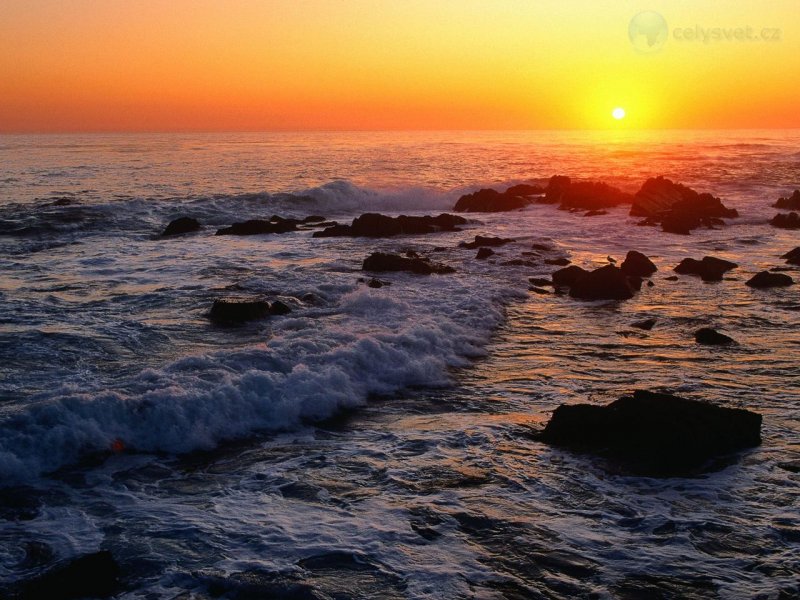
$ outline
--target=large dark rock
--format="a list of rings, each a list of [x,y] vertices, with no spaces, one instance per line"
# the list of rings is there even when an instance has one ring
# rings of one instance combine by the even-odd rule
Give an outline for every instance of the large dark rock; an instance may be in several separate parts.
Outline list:
[[[478,250],[475,258],[481,260],[485,259],[495,254],[495,252],[489,248],[483,247]]]
[[[513,193],[501,193],[493,189],[482,189],[474,193],[461,196],[453,209],[457,212],[501,212],[514,210],[522,208],[530,204],[532,200],[524,195],[517,195]]]
[[[790,286],[794,284],[792,277],[782,273],[775,273],[767,271],[763,271],[758,273],[746,282],[747,287],[760,288],[783,287]]]
[[[120,567],[109,551],[100,551],[79,557],[61,564],[34,578],[14,585],[3,593],[3,597],[18,600],[68,600],[84,598],[108,598],[119,591]]]
[[[572,286],[579,277],[588,274],[588,271],[576,265],[572,265],[555,271],[552,275],[552,283],[557,286]]]
[[[455,271],[452,267],[445,265],[433,263],[426,258],[410,258],[394,254],[379,252],[375,252],[365,259],[362,266],[362,270],[380,272],[389,271],[405,271],[414,273],[427,275],[435,273],[441,274],[450,273]]]
[[[390,237],[405,234],[427,234],[445,231],[459,231],[458,225],[466,224],[467,220],[460,216],[443,213],[435,217],[429,216],[406,216],[392,217],[375,213],[365,213],[353,220],[351,225],[336,225],[314,233],[312,237],[336,237],[340,236],[357,237]]]
[[[270,314],[270,305],[267,301],[255,300],[229,299],[216,299],[213,304],[210,312],[208,316],[213,321],[222,324],[234,324],[264,318]]]
[[[714,257],[706,256],[702,260],[698,260],[690,258],[683,259],[673,270],[678,273],[696,275],[700,276],[703,281],[717,281],[721,280],[724,273],[739,266],[735,263]]]
[[[541,195],[545,193],[545,189],[539,186],[528,184],[519,184],[509,187],[505,192],[506,195],[515,196],[520,196],[524,197]]]
[[[570,287],[570,297],[588,300],[595,300],[606,299],[623,300],[631,298],[641,284],[641,280],[638,281],[638,288],[635,282],[635,278],[628,277],[621,269],[613,265],[608,265],[578,276]]]
[[[770,220],[770,224],[777,228],[790,229],[800,229],[800,215],[796,212],[792,212],[788,213],[780,213],[776,215]]]
[[[731,345],[736,343],[735,340],[726,335],[722,334],[711,328],[705,327],[696,331],[694,336],[697,343],[705,345]]]
[[[781,256],[781,258],[784,258],[788,264],[796,265],[800,265],[800,246],[797,247]]]
[[[299,221],[292,219],[284,219],[276,220],[274,216],[271,220],[254,219],[243,222],[235,223],[229,227],[217,230],[216,235],[233,235],[242,236],[266,234],[279,234],[296,231]]]
[[[550,179],[546,193],[546,199],[548,203],[559,203],[562,208],[569,209],[598,210],[615,206],[626,203],[630,203],[632,199],[631,195],[602,182],[592,182],[588,181],[574,182],[568,177],[562,176],[555,176]]]
[[[458,245],[464,248],[471,249],[487,247],[498,247],[515,241],[515,239],[495,237],[488,237],[476,235],[474,241],[470,242],[462,242]]]
[[[653,225],[660,224],[665,232],[687,234],[692,230],[702,226],[711,227],[724,224],[723,218],[733,218],[738,216],[738,212],[723,205],[720,199],[706,193],[699,193],[688,187],[663,177],[649,178],[634,196],[630,214],[634,216],[643,216],[648,218],[642,223]]]
[[[653,476],[669,476],[690,474],[700,468],[706,466],[711,459],[760,444],[761,415],[746,410],[726,408],[670,395],[637,390],[633,395],[624,397],[606,406],[598,406],[586,404],[562,405],[555,410],[549,422],[539,437],[546,443],[597,453],[620,462],[622,466],[638,474]]]
[[[184,216],[173,220],[169,223],[161,235],[164,236],[173,236],[198,231],[201,229],[201,225],[199,221],[193,218]]]
[[[800,210],[800,190],[795,190],[791,196],[784,198],[782,197],[772,206],[776,208],[790,210],[795,211]]]
[[[657,271],[655,264],[645,255],[637,251],[633,250],[628,252],[625,259],[619,268],[626,274],[639,277],[646,277]]]

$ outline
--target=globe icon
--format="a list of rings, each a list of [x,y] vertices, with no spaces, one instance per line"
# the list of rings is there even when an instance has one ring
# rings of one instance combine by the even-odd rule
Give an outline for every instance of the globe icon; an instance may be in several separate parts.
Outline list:
[[[657,12],[653,11],[644,11],[634,16],[629,23],[628,30],[629,39],[636,50],[642,53],[653,53],[657,52],[662,48],[666,41],[668,36],[668,26],[663,16]]]

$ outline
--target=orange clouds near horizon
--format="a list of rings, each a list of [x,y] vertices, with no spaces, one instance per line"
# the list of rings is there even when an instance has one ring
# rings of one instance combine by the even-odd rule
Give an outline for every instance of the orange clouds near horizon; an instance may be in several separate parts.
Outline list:
[[[800,12],[793,0],[730,6],[706,0],[687,4],[624,2],[608,8],[589,1],[465,0],[418,1],[414,0],[177,1],[5,0],[0,10],[0,132],[297,130],[302,129],[417,129],[766,128],[800,127],[800,87],[793,80],[800,69]],[[630,37],[631,19],[643,11],[656,11],[666,22],[657,47],[641,46]],[[611,110],[623,106],[626,119],[613,120]]]

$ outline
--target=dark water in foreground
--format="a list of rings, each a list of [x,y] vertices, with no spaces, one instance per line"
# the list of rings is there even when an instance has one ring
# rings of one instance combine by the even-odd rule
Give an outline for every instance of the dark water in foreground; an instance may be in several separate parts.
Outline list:
[[[0,479],[0,583],[31,576],[60,560],[104,547],[113,551],[126,573],[121,598],[296,597],[425,598],[787,598],[800,594],[800,476],[780,466],[800,459],[798,431],[800,304],[797,288],[757,292],[743,285],[754,272],[783,264],[778,256],[800,244],[796,233],[768,227],[772,201],[799,186],[800,132],[626,134],[487,133],[0,137]],[[537,205],[518,213],[480,215],[464,232],[386,240],[310,238],[309,232],[247,238],[214,237],[215,227],[252,217],[320,215],[346,221],[363,212],[426,214],[449,209],[464,190],[548,177],[555,173],[601,179],[634,191],[647,176],[662,174],[717,195],[743,215],[723,229],[676,236],[637,226],[622,208],[592,219]],[[716,472],[694,478],[656,480],[614,474],[594,459],[543,446],[529,436],[563,402],[607,402],[635,388],[656,388],[764,414],[763,444]],[[581,303],[564,296],[529,294],[527,277],[549,275],[554,266],[500,266],[541,241],[586,268],[638,248],[656,262],[655,286],[622,303]],[[453,265],[458,273],[440,276],[390,275],[391,286],[373,290],[357,282],[362,259],[375,249],[433,251],[437,260]],[[215,296],[261,295],[290,303],[293,313],[235,329],[214,328],[204,316]],[[710,254],[740,263],[727,280],[707,285],[692,277],[664,280],[681,258]],[[479,261],[456,244],[479,233],[516,238],[491,261]],[[209,226],[200,234],[173,240],[152,239],[168,220],[191,213]],[[740,342],[730,350],[696,346],[691,333],[704,325],[716,326]],[[650,316],[659,320],[650,333],[630,328],[630,323]],[[119,437],[130,451],[109,457],[104,451]],[[57,198],[71,198],[73,206],[51,206]],[[307,193],[304,200],[279,195],[283,192]]]

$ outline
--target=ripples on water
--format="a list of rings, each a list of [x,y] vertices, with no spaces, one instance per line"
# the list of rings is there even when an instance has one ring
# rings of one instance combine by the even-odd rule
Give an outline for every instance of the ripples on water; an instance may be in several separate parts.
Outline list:
[[[6,485],[0,504],[0,579],[5,582],[35,574],[55,561],[101,547],[112,549],[125,571],[126,597],[237,597],[526,598],[617,597],[778,598],[799,594],[798,475],[781,466],[798,459],[798,298],[796,290],[755,291],[743,285],[753,272],[782,264],[777,257],[798,244],[795,233],[768,228],[769,204],[797,186],[797,132],[692,133],[606,135],[569,133],[299,134],[216,136],[69,136],[0,138],[0,249],[0,377],[1,460]],[[647,176],[662,174],[717,194],[743,214],[724,229],[678,237],[635,226],[622,209],[591,219],[539,206],[514,214],[481,215],[464,233],[390,240],[310,239],[307,233],[236,239],[210,236],[215,227],[257,216],[322,214],[345,221],[369,209],[422,213],[448,209],[462,190],[547,177],[555,172],[600,179],[634,190]],[[694,478],[657,480],[623,476],[591,458],[542,446],[529,435],[562,402],[606,402],[639,387],[665,389],[764,414],[764,444],[716,472]],[[650,256],[659,268],[650,287],[625,303],[580,303],[563,296],[527,294],[527,277],[547,275],[554,268],[498,266],[543,240],[585,268],[635,248]],[[455,275],[425,278],[392,274],[392,286],[373,291],[358,284],[360,262],[371,250],[446,247],[434,256],[459,268]],[[232,330],[211,327],[203,316],[214,297],[231,294],[276,296],[293,304],[293,315]],[[664,279],[681,258],[709,253],[741,264],[720,283]],[[490,262],[478,262],[456,243],[481,232],[517,238]],[[199,235],[171,240],[152,239],[168,220],[186,212],[209,226]],[[691,333],[704,324],[721,328],[740,343],[726,350],[697,347]],[[133,451],[114,456],[84,454],[104,447],[120,435]],[[653,316],[659,321],[651,332],[631,329],[630,322]],[[312,198],[299,201],[269,195],[306,191]],[[69,197],[75,205],[44,206]],[[51,476],[29,476],[59,466]],[[306,420],[333,417],[314,427]],[[311,292],[317,301],[296,301]]]

